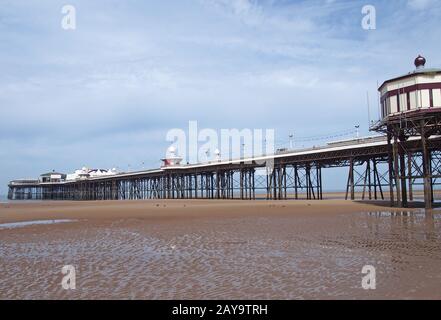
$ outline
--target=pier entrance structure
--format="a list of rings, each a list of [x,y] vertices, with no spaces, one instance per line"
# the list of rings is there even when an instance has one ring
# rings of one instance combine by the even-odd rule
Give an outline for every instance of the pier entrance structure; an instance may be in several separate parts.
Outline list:
[[[336,167],[349,167],[346,188],[346,199],[381,199],[390,198],[391,205],[404,206],[414,199],[418,188],[424,190],[424,200],[427,208],[432,207],[434,187],[441,182],[441,69],[425,69],[425,59],[420,56],[415,60],[416,70],[406,75],[385,81],[379,88],[381,95],[381,119],[370,128],[382,135],[335,142],[319,147],[297,150],[284,150],[272,155],[265,155],[242,159],[222,160],[218,156],[214,161],[194,164],[181,164],[181,159],[173,148],[163,161],[163,165],[157,169],[123,173],[63,181],[15,180],[9,183],[8,199],[98,200],[151,199],[255,199],[260,195],[267,199],[323,199],[322,169]]]
[[[388,156],[389,178],[389,188],[391,203],[406,207],[409,200],[413,199],[413,181],[419,178],[423,179],[424,200],[426,208],[431,208],[434,200],[433,193],[433,186],[439,172],[439,150],[431,148],[431,137],[439,136],[441,132],[441,69],[425,69],[426,59],[419,55],[415,60],[416,69],[412,72],[402,76],[385,81],[379,88],[381,104],[381,120],[370,129],[386,134],[389,152]],[[419,153],[412,152],[406,148],[406,141],[413,137],[418,137],[421,142]]]

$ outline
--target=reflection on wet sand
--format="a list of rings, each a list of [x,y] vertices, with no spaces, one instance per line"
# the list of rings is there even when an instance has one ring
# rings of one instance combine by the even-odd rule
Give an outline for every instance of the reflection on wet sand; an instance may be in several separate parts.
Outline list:
[[[268,215],[199,219],[193,219],[184,223],[133,218],[94,220],[85,219],[65,224],[30,226],[14,230],[0,230],[0,257],[1,261],[0,298],[55,298],[72,299],[76,298],[207,299],[257,299],[412,298],[441,298],[441,216],[439,212],[409,211],[379,211],[323,215]],[[61,289],[61,267],[72,263],[77,269],[77,289],[69,291]],[[377,289],[368,291],[361,288],[362,267],[369,264],[375,266],[377,273]]]
[[[19,222],[5,223],[0,224],[0,229],[11,228],[17,228],[31,225],[48,224],[71,222],[73,220],[63,219],[58,219],[53,220],[37,220],[25,221]]]

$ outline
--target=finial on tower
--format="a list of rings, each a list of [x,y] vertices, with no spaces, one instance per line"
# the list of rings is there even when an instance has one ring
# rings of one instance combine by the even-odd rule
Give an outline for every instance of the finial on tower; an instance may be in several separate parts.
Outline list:
[[[418,56],[415,60],[414,63],[416,67],[417,71],[419,69],[425,68],[424,67],[426,63],[426,60],[423,56],[419,55]]]

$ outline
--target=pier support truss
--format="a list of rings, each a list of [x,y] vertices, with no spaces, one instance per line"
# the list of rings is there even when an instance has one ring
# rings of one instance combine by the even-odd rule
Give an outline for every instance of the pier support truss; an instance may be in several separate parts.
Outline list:
[[[391,117],[381,123],[375,130],[387,134],[388,150],[389,190],[391,206],[408,207],[408,201],[414,200],[414,186],[422,184],[425,207],[428,209],[432,208],[434,200],[433,191],[434,185],[439,184],[440,172],[440,148],[436,145],[436,140],[430,138],[441,134],[441,114],[439,111],[427,109],[420,112],[414,115],[400,115]],[[413,147],[409,142],[417,137],[420,142],[418,148]]]
[[[382,170],[383,164],[387,163],[387,159],[373,157],[375,158],[355,159],[351,159],[348,161],[349,171],[347,181],[345,200],[346,199],[356,200],[355,193],[358,188],[361,193],[361,199],[363,200],[367,199],[371,200],[373,199],[377,200],[379,199],[384,200],[384,192],[385,188],[389,187],[389,183],[388,170]]]
[[[281,200],[305,198],[309,200],[316,199],[322,199],[322,181],[321,168],[320,164],[308,163],[306,164],[277,164],[272,168],[266,168],[267,174],[264,176],[266,180],[265,188],[266,190],[266,199],[272,199]]]

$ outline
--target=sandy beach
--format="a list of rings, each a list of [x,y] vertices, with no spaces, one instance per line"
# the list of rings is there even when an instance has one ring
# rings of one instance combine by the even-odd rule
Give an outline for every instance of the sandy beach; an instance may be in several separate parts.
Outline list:
[[[189,200],[147,200],[142,201],[52,202],[16,202],[0,204],[0,299],[270,299],[380,299],[409,298],[440,299],[441,269],[441,214],[436,210],[426,212],[422,209],[389,209],[386,202],[356,202],[340,200],[309,201],[305,200],[289,201]],[[63,276],[60,269],[65,265],[73,265],[76,269],[76,290],[64,290],[60,284]],[[376,266],[376,290],[366,290],[361,287],[362,271],[364,265]],[[53,220],[59,223],[31,224],[19,225],[23,222],[42,221]]]

